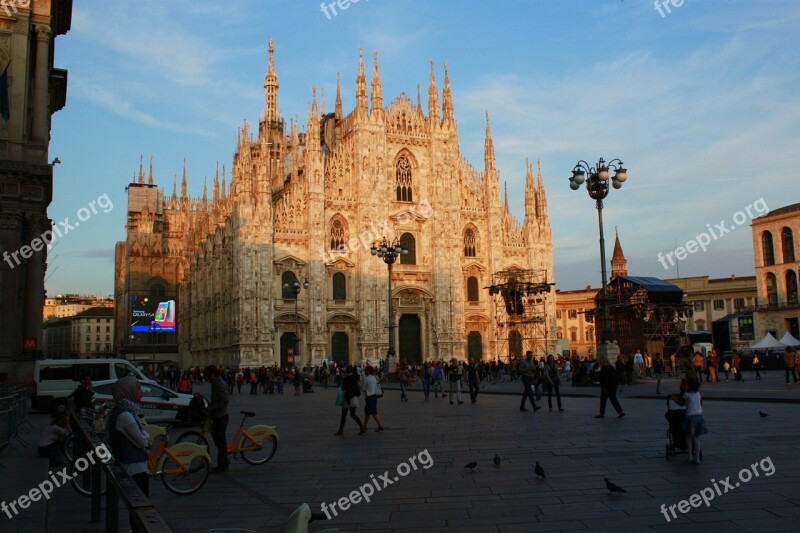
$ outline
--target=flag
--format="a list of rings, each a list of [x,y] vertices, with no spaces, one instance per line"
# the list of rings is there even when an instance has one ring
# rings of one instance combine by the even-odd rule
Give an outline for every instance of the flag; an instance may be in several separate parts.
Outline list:
[[[0,77],[0,114],[5,121],[10,120],[10,112],[8,74],[7,72],[10,65],[10,60]]]

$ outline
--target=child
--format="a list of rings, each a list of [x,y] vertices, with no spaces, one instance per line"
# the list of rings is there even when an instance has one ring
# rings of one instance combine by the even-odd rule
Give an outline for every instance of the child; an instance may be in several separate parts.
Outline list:
[[[686,418],[684,422],[684,428],[686,436],[687,451],[689,455],[689,459],[692,464],[700,464],[700,444],[699,440],[700,436],[708,432],[702,413],[702,399],[699,391],[700,385],[699,381],[689,378],[684,378],[681,383],[681,393],[671,395],[672,399],[680,405],[685,405],[686,409]]]
[[[57,467],[67,464],[67,460],[62,450],[62,444],[70,431],[69,418],[67,414],[60,412],[52,417],[51,424],[45,427],[38,443],[38,456],[44,458],[48,458],[50,467]]]

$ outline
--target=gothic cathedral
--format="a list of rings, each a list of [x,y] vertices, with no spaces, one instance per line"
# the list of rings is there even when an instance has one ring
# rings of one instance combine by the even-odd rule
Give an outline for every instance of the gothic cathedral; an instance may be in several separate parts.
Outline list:
[[[185,164],[179,197],[176,182],[169,198],[153,182],[152,162],[147,183],[141,166],[129,189],[127,241],[118,243],[115,273],[117,304],[117,349],[124,354],[172,351],[183,364],[265,365],[300,366],[332,358],[342,362],[376,362],[385,358],[391,333],[399,360],[503,359],[533,348],[540,356],[555,349],[555,293],[542,295],[540,339],[523,338],[506,315],[506,309],[488,289],[496,272],[537,270],[553,282],[552,237],[540,164],[537,178],[526,160],[525,217],[522,224],[510,214],[507,190],[502,197],[487,113],[483,171],[477,170],[461,155],[446,64],[441,99],[432,63],[426,114],[418,90],[416,105],[403,93],[385,107],[376,53],[368,96],[363,57],[359,56],[355,109],[344,115],[338,80],[334,112],[326,113],[323,95],[319,107],[314,89],[304,134],[293,120],[287,134],[279,106],[273,44],[270,40],[268,70],[265,81],[266,106],[255,133],[245,121],[239,134],[227,191],[225,169],[215,175],[211,200],[204,185],[203,199],[188,198]],[[130,334],[132,301],[144,294],[177,301],[176,333]],[[369,248],[382,240],[401,243],[409,252],[400,255],[390,270]],[[389,316],[389,285],[393,306]]]

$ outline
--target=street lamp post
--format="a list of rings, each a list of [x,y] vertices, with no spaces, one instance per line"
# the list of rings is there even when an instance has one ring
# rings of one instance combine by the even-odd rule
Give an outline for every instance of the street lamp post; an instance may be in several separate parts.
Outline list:
[[[586,180],[586,188],[589,195],[595,201],[598,214],[600,251],[602,280],[601,293],[602,327],[602,343],[597,342],[597,354],[598,358],[604,355],[608,357],[610,362],[614,363],[619,354],[619,347],[615,342],[611,326],[607,298],[607,276],[602,212],[603,208],[603,201],[607,196],[610,190],[609,183],[609,169],[615,170],[610,185],[615,189],[620,189],[627,178],[627,172],[621,160],[615,159],[607,162],[601,157],[594,167],[581,159],[575,166],[569,179],[571,190],[578,190]]]
[[[306,278],[301,286],[299,281],[295,280],[292,284],[284,283],[283,287],[287,289],[291,288],[294,295],[295,307],[294,317],[295,321],[294,357],[297,358],[299,355],[299,327],[298,304],[298,296],[302,288],[307,290],[310,284]],[[309,367],[311,362],[309,361]]]
[[[401,244],[397,237],[390,244],[384,237],[380,243],[374,242],[369,252],[374,256],[378,256],[387,264],[389,280],[388,287],[388,327],[389,333],[387,354],[386,356],[385,371],[389,373],[391,358],[395,356],[393,328],[395,327],[393,319],[391,279],[392,266],[400,254],[408,254],[409,250]]]

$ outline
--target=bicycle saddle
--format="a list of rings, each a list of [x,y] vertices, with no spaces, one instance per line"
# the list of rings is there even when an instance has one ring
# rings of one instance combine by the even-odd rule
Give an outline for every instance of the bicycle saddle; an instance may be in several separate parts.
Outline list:
[[[242,414],[246,416],[247,417],[254,417],[255,415],[255,413],[254,412],[246,411],[240,411],[240,414]]]

